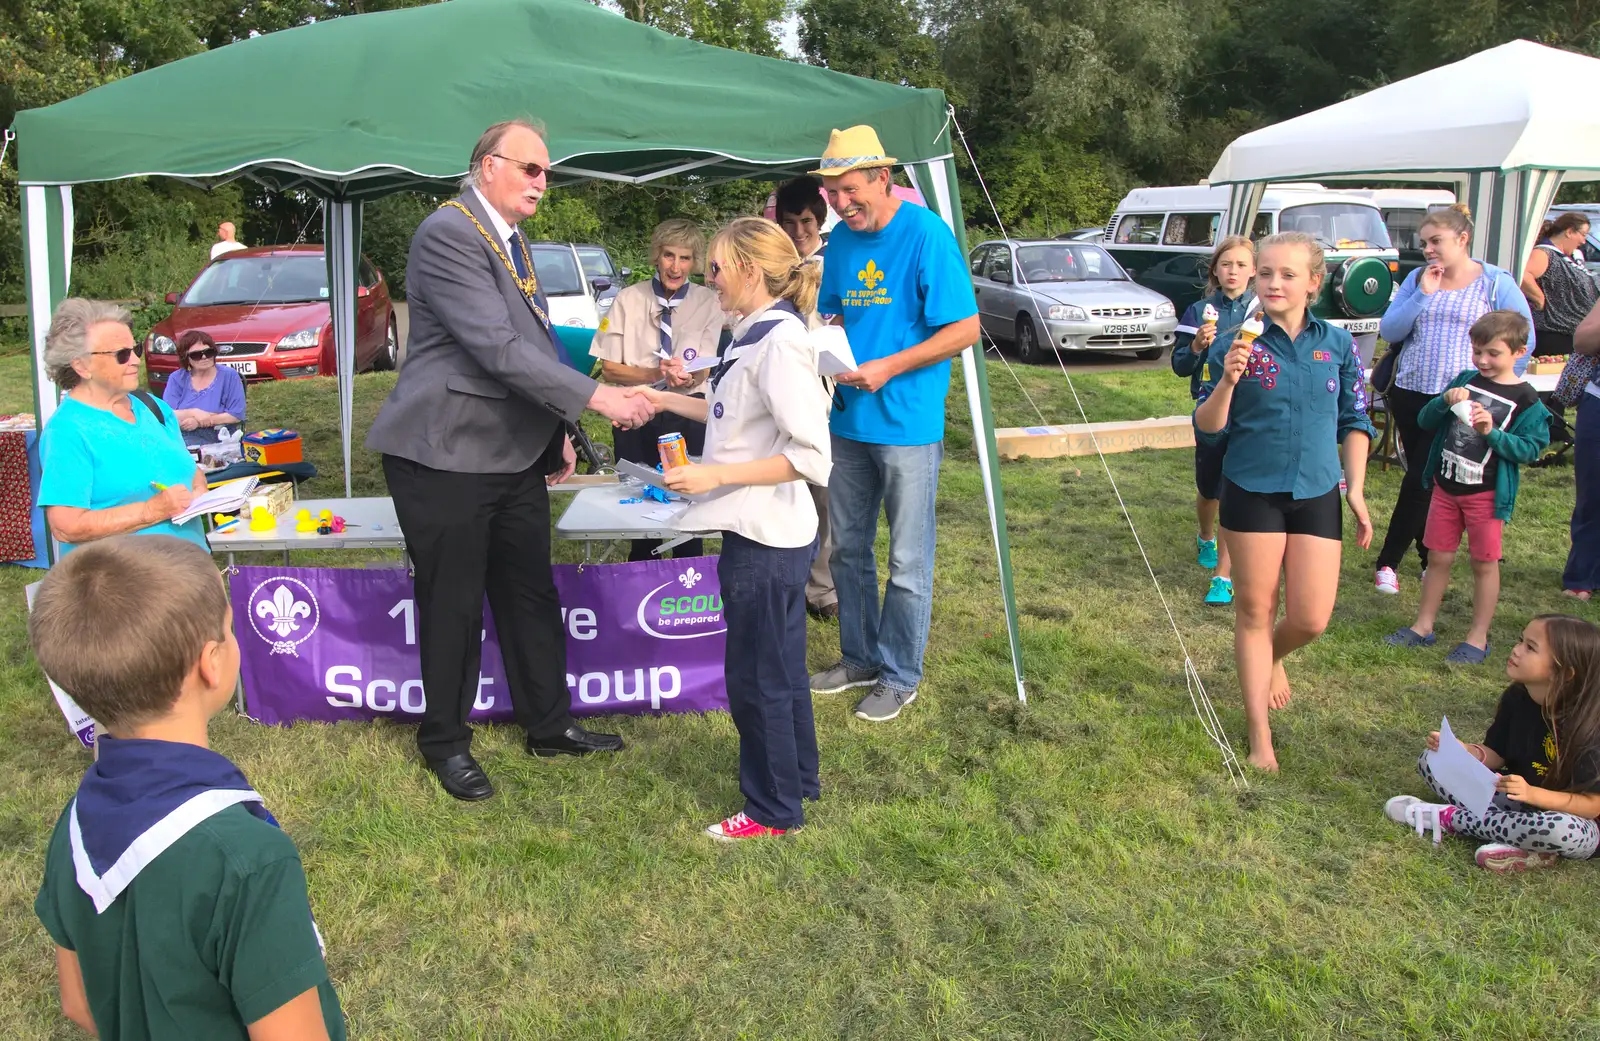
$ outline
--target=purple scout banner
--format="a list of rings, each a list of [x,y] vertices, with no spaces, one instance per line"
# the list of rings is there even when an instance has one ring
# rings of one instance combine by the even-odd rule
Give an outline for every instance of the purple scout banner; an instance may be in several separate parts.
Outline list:
[[[405,569],[239,567],[229,580],[248,714],[264,724],[283,724],[299,720],[419,719],[424,707],[412,583]],[[723,668],[726,629],[714,556],[685,559],[554,568],[567,638],[567,675],[574,715],[727,710]],[[470,719],[508,722],[513,718],[497,636],[488,608],[477,699]]]

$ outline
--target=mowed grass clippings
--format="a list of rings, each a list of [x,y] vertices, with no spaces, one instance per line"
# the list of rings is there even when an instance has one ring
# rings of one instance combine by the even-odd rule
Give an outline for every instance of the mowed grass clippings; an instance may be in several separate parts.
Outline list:
[[[417,764],[411,728],[385,723],[262,727],[227,712],[214,724],[214,745],[239,763],[302,850],[318,925],[356,1039],[1069,1038],[1574,1038],[1599,1036],[1593,866],[1573,862],[1529,877],[1497,878],[1475,868],[1465,841],[1435,847],[1382,817],[1388,795],[1424,792],[1413,768],[1424,735],[1447,712],[1462,735],[1480,735],[1504,682],[1500,662],[1532,613],[1578,606],[1558,595],[1573,496],[1571,467],[1526,472],[1516,519],[1507,529],[1504,601],[1494,630],[1494,666],[1452,669],[1441,660],[1471,615],[1465,574],[1448,596],[1435,650],[1391,650],[1380,637],[1413,619],[1419,582],[1408,561],[1398,599],[1371,591],[1371,554],[1348,544],[1339,606],[1327,636],[1292,660],[1295,703],[1274,719],[1283,773],[1235,790],[1190,707],[1177,641],[1097,459],[1020,460],[1003,467],[1030,701],[1015,699],[992,544],[958,375],[940,494],[936,597],[926,676],[918,702],[890,725],[853,720],[851,694],[816,698],[825,792],[803,831],[784,841],[724,848],[699,830],[738,807],[735,730],[725,715],[606,719],[631,745],[624,755],[591,761],[532,761],[513,727],[478,727],[475,750],[499,788],[494,800],[469,807],[447,798]],[[21,1040],[79,1036],[57,1010],[50,942],[31,911],[49,831],[85,767],[27,651],[22,586],[37,574],[0,568],[0,1035]],[[1200,604],[1208,576],[1194,564],[1191,453],[1149,451],[1107,457],[1183,637],[1237,748],[1245,741],[1231,659],[1231,615]],[[251,424],[295,426],[324,473],[307,495],[339,494],[337,409],[331,380],[251,387]],[[1075,377],[1091,420],[1186,412],[1187,381],[1147,370]],[[989,366],[999,425],[1077,421],[1076,408],[1057,368]],[[364,430],[394,377],[358,377],[357,422]],[[1373,467],[1369,498],[1381,532],[1400,474]],[[356,442],[355,494],[383,494],[381,468]],[[826,666],[837,654],[837,628],[811,623],[811,665]],[[581,546],[558,545],[562,560],[582,559]]]

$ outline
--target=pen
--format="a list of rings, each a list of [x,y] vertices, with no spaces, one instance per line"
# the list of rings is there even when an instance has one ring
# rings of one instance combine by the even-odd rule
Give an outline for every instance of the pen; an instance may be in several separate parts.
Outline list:
[[[152,481],[151,486],[158,491],[164,491],[168,489],[168,485]]]

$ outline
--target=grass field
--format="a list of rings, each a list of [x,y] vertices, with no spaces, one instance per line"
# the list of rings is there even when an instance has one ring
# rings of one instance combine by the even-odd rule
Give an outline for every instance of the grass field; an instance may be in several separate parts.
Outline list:
[[[1447,711],[1463,736],[1481,733],[1504,682],[1500,662],[1529,615],[1570,605],[1558,594],[1572,494],[1570,467],[1528,472],[1506,543],[1505,595],[1494,632],[1495,666],[1448,668],[1441,659],[1470,614],[1459,586],[1446,601],[1439,648],[1414,653],[1383,647],[1380,636],[1411,620],[1419,584],[1409,571],[1398,599],[1371,592],[1371,555],[1349,548],[1339,606],[1327,636],[1291,661],[1297,699],[1275,722],[1282,773],[1235,790],[1192,714],[1175,641],[1103,473],[1093,459],[1006,463],[1004,476],[1031,700],[1017,704],[964,395],[955,387],[940,501],[937,591],[926,681],[917,704],[892,725],[854,721],[848,695],[817,699],[825,797],[793,840],[731,849],[707,842],[699,829],[737,807],[734,727],[725,716],[616,719],[630,750],[604,762],[534,762],[509,728],[479,729],[476,750],[500,789],[493,801],[468,807],[446,798],[415,761],[410,730],[385,724],[263,728],[228,713],[214,724],[214,746],[238,761],[301,848],[329,960],[355,1038],[822,1039],[1571,1038],[1600,1036],[1594,868],[1582,863],[1523,878],[1495,878],[1473,867],[1469,843],[1433,846],[1382,818],[1387,795],[1422,791],[1413,767],[1423,735]],[[0,572],[0,1036],[25,1040],[75,1036],[56,1009],[50,943],[30,911],[48,831],[84,768],[26,648],[20,571]],[[1193,564],[1192,457],[1176,450],[1113,456],[1110,461],[1189,646],[1237,748],[1244,736],[1231,662],[1231,615],[1202,607],[1205,574]],[[251,388],[251,422],[297,426],[325,474],[309,494],[340,490],[332,382],[310,381]],[[1187,410],[1187,384],[1162,371],[1079,378],[1092,419],[1139,418]],[[1023,423],[1077,419],[1059,370],[990,368],[998,423]],[[358,379],[357,423],[369,421],[393,377]],[[1374,516],[1386,518],[1399,474],[1374,470],[1369,485]],[[357,447],[356,494],[382,494],[376,461]],[[810,656],[817,667],[836,656],[835,630],[813,623]],[[27,368],[1,359],[0,405],[9,405]]]

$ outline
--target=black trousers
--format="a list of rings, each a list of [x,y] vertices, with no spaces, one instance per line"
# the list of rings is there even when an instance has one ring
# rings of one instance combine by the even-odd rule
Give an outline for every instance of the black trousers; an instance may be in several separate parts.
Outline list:
[[[426,761],[435,762],[470,750],[472,732],[466,721],[478,691],[485,593],[494,614],[515,719],[533,739],[560,735],[571,723],[563,624],[550,561],[550,509],[543,462],[516,474],[468,474],[435,470],[397,456],[383,456],[384,472],[413,564],[417,629],[426,704],[418,734],[418,746]]]
[[[1405,470],[1399,493],[1376,565],[1380,569],[1386,567],[1398,569],[1410,547],[1414,545],[1423,568],[1427,567],[1427,552],[1422,542],[1431,495],[1421,484],[1435,432],[1422,429],[1417,421],[1421,410],[1435,396],[1395,386],[1385,396],[1391,420],[1395,425],[1398,441],[1404,456]]]
[[[613,428],[615,457],[652,467],[660,463],[657,439],[662,435],[675,432],[684,434],[689,454],[699,456],[703,451],[706,426],[673,413],[663,412],[641,427],[631,430]],[[629,561],[655,560],[653,550],[659,543],[649,540],[632,540]],[[692,557],[703,555],[703,540],[693,539],[673,551],[673,557]]]

